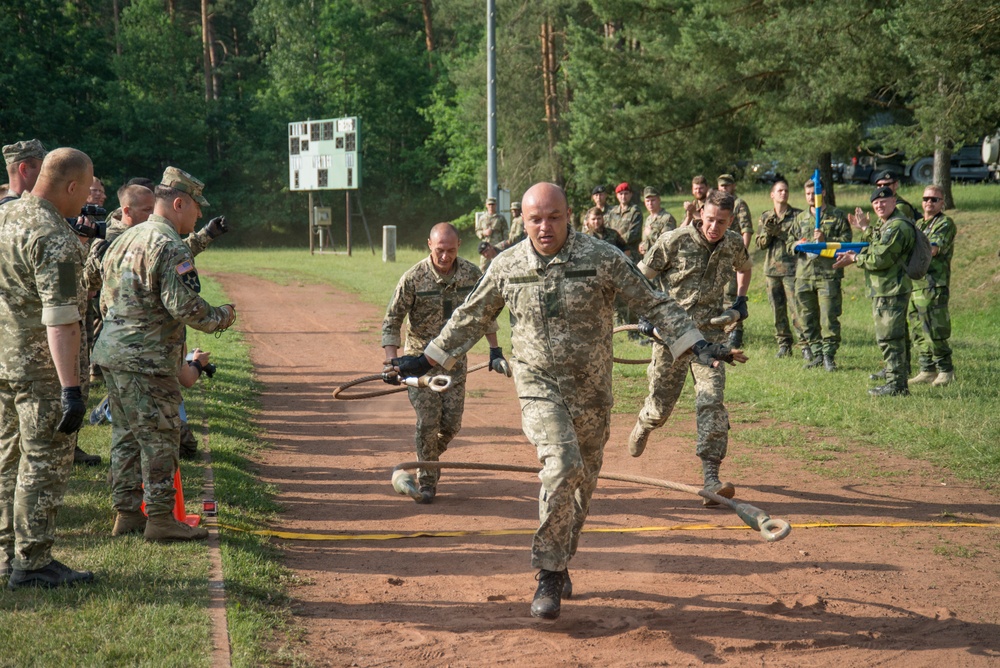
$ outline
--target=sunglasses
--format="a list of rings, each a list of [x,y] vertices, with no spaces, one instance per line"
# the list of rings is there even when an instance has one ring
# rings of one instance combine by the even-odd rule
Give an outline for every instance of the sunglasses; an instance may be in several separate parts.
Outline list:
[[[942,200],[941,199],[940,197],[922,197],[923,201],[926,202],[936,203]]]

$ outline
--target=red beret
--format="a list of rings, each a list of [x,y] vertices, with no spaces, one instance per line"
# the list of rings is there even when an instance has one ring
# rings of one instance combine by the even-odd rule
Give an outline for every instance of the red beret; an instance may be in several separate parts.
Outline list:
[[[616,194],[625,191],[629,191],[631,190],[627,182],[622,182],[616,187],[615,192]]]

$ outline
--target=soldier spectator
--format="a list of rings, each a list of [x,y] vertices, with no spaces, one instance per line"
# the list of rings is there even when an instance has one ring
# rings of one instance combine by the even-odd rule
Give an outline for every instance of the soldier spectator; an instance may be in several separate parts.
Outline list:
[[[844,271],[836,266],[833,258],[797,253],[795,277],[795,308],[805,341],[803,348],[804,368],[813,368],[823,364],[826,370],[832,372],[837,370],[835,358],[841,341],[840,319],[843,304],[841,284]],[[841,210],[824,204],[821,210],[821,222],[819,230],[815,225],[815,184],[811,178],[804,183],[804,193],[809,208],[796,215],[794,231],[788,237],[787,251],[792,252],[800,240],[811,239],[816,242],[851,242],[852,234],[848,218]]]
[[[73,459],[72,441],[67,437],[80,428],[86,408],[80,385],[81,321],[86,309],[86,288],[82,272],[84,248],[64,219],[78,214],[88,195],[87,188],[94,174],[90,157],[76,149],[60,148],[46,155],[30,191],[21,191],[19,199],[0,208],[0,297],[0,424],[5,425],[0,447],[0,570],[10,589],[35,586],[47,588],[93,581],[91,571],[76,571],[52,558],[57,513],[61,507]]]
[[[32,139],[3,146],[2,153],[5,161],[8,178],[7,192],[0,201],[0,205],[16,199],[23,193],[31,191],[35,184],[40,172],[42,164],[47,152],[39,140]],[[79,210],[70,215],[76,216]]]
[[[898,177],[892,172],[887,170],[879,174],[876,180],[876,187],[890,187],[896,199],[896,209],[911,220],[915,222],[919,218],[916,208],[898,194]]]
[[[168,167],[155,191],[154,212],[146,222],[125,230],[107,251],[102,266],[104,281],[101,299],[103,330],[94,348],[93,359],[102,369],[108,391],[112,420],[111,472],[112,501],[117,514],[112,535],[142,533],[149,541],[181,541],[207,538],[207,530],[177,521],[172,515],[175,493],[173,483],[178,463],[181,394],[178,373],[184,363],[187,325],[204,332],[225,331],[237,317],[233,305],[213,307],[199,296],[201,286],[191,252],[179,236],[191,233],[204,205],[203,184],[177,167]],[[148,521],[139,509],[144,499]],[[201,373],[197,359],[190,363]]]
[[[616,187],[615,192],[619,204],[605,215],[605,224],[617,231],[625,241],[628,247],[625,255],[635,263],[639,260],[639,247],[642,237],[642,228],[643,224],[642,215],[637,206],[631,204],[632,194],[631,188],[627,182],[622,182]]]
[[[920,371],[909,383],[930,383],[937,387],[950,384],[955,378],[951,349],[948,342],[951,332],[951,325],[949,309],[949,289],[952,257],[957,229],[951,218],[944,214],[944,192],[940,186],[930,185],[924,189],[922,200],[923,217],[917,224],[931,243],[932,259],[926,276],[914,282],[909,318],[913,350],[917,353]]]
[[[608,197],[606,187],[603,185],[597,185],[592,190],[591,198],[595,206],[601,209],[606,219],[612,208],[607,202]]]
[[[738,296],[730,308],[738,312],[741,320],[748,316],[746,294],[751,277],[752,263],[739,235],[729,229],[733,219],[734,197],[722,191],[712,191],[708,195],[699,221],[662,236],[637,267],[650,281],[659,278],[665,292],[683,308],[708,341],[720,344],[727,337],[721,325],[711,325],[711,320],[724,312],[724,290],[733,275],[738,282]],[[669,417],[682,391],[689,371],[694,378],[696,397],[697,446],[696,453],[702,463],[705,489],[728,498],[735,496],[735,488],[730,482],[722,483],[719,478],[720,465],[727,453],[729,424],[727,411],[724,405],[725,365],[709,366],[694,363],[690,357],[677,357],[666,346],[654,341],[651,361],[647,369],[649,391],[628,441],[630,454],[637,458],[644,450],[651,432],[661,427]],[[702,499],[705,506],[718,505],[707,499]],[[747,359],[740,354],[738,360]]]
[[[873,208],[879,217],[880,237],[859,253],[847,252],[840,255],[833,266],[839,268],[855,263],[865,271],[866,284],[873,301],[873,313],[876,338],[885,362],[886,384],[868,390],[872,396],[909,396],[907,379],[908,369],[906,318],[913,283],[904,269],[916,242],[915,228],[905,220],[905,214],[896,209],[896,198],[890,187],[884,186],[875,190],[871,197]]]
[[[772,311],[778,349],[776,357],[783,358],[790,355],[793,344],[793,329],[797,340],[805,346],[804,336],[795,309],[795,288],[796,256],[788,247],[789,239],[797,239],[796,216],[802,211],[788,205],[789,193],[788,182],[779,178],[772,186],[770,196],[774,204],[773,208],[761,214],[759,222],[760,230],[755,238],[756,247],[765,252],[765,271],[767,295]]]
[[[106,192],[102,181],[95,176],[89,190],[88,204],[92,204],[102,208],[106,200]]]
[[[692,200],[684,201],[683,206],[685,214],[680,226],[690,225],[695,220],[700,219],[701,211],[709,190],[707,179],[702,175],[697,175],[692,178],[691,186]]]
[[[401,340],[400,331],[405,318],[409,324],[404,352],[409,355],[419,355],[430,341],[437,336],[455,308],[461,304],[480,278],[481,273],[473,264],[458,256],[461,241],[456,229],[448,223],[439,223],[432,228],[428,240],[429,256],[410,268],[400,279],[386,311],[382,326],[382,345],[387,366],[391,367],[391,360],[397,357]],[[448,391],[441,393],[415,388],[408,388],[408,395],[417,417],[415,436],[417,458],[422,461],[438,461],[460,429],[464,410],[467,364],[466,355],[461,355],[447,373],[453,380]],[[436,469],[420,469],[418,473],[419,503],[430,504],[435,499],[440,472]],[[485,333],[489,344],[491,361],[504,358],[496,336],[497,326],[494,321]]]
[[[519,242],[525,238],[524,228],[520,202],[516,201],[511,203],[511,221],[510,228],[507,240],[500,243],[501,250],[505,249]]]
[[[486,200],[487,215],[476,222],[476,236],[482,241],[488,242],[493,247],[508,239],[508,227],[506,219],[497,212],[497,202],[495,198],[491,197]],[[480,261],[480,270],[484,272],[492,260],[481,254]]]
[[[615,230],[605,225],[603,213],[601,209],[595,206],[588,210],[585,219],[583,233],[589,236],[607,243],[617,248],[624,253],[628,251],[628,247],[621,235]]]
[[[749,249],[753,232],[751,211],[745,201],[735,195],[735,178],[730,174],[724,174],[719,176],[717,181],[719,189],[729,194],[735,198],[733,225],[743,239],[745,248]],[[730,334],[729,345],[733,348],[742,348],[744,337],[743,324],[740,320]],[[737,288],[735,275],[733,276],[727,288],[726,297],[731,301],[735,301],[737,297]]]
[[[685,313],[671,298],[654,290],[621,253],[586,235],[568,231],[566,194],[555,184],[541,183],[530,188],[523,197],[525,228],[530,241],[503,253],[421,356],[400,358],[395,366],[402,376],[420,376],[437,364],[449,369],[478,340],[505,306],[510,310],[512,327],[512,364],[516,389],[521,403],[523,429],[542,463],[539,503],[540,524],[532,543],[532,562],[538,582],[530,614],[551,620],[559,616],[561,600],[573,594],[567,566],[577,548],[610,432],[613,300],[617,294],[653,322],[676,358],[692,349],[706,365],[732,356],[726,347],[707,344]],[[543,295],[546,308],[539,308]]]
[[[663,233],[677,228],[677,221],[671,214],[662,208],[659,192],[654,188],[648,185],[643,192],[644,203],[649,214],[644,222],[643,237],[638,249],[641,256],[645,254]]]

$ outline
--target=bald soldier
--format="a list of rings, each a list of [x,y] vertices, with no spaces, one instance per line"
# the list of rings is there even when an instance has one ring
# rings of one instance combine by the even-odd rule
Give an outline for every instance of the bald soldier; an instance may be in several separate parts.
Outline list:
[[[7,588],[63,586],[93,581],[91,571],[76,571],[52,558],[57,512],[61,506],[73,459],[73,445],[68,436],[80,428],[86,407],[80,387],[81,324],[86,308],[86,290],[82,269],[85,249],[65,219],[76,216],[86,201],[94,170],[89,156],[75,149],[61,148],[49,153],[41,164],[36,183],[18,199],[0,208],[0,316],[0,548],[0,573],[8,579]]]
[[[408,319],[409,325],[404,353],[416,356],[438,334],[452,313],[471,291],[482,274],[474,265],[458,256],[461,241],[456,229],[450,223],[439,223],[433,227],[428,239],[429,256],[409,269],[400,279],[386,312],[382,327],[382,342],[386,363],[398,356],[403,320]],[[439,393],[424,389],[408,388],[408,395],[417,417],[415,439],[417,458],[422,461],[437,461],[460,430],[464,409],[467,363],[464,353],[447,372],[452,378],[452,386],[447,392]],[[420,469],[418,473],[419,503],[428,504],[435,498],[440,471]],[[490,347],[490,371],[510,370],[506,365],[493,362],[504,359],[496,337],[497,326],[494,320],[484,332]]]
[[[539,569],[531,615],[552,620],[560,615],[561,599],[573,594],[567,566],[576,550],[603,460],[603,451],[610,433],[613,310],[616,296],[654,323],[675,358],[686,358],[691,350],[703,364],[733,357],[726,346],[708,344],[680,306],[665,294],[656,291],[623,254],[606,243],[568,229],[566,194],[555,184],[540,183],[530,187],[521,200],[528,243],[521,243],[500,255],[422,355],[392,359],[394,369],[403,377],[420,376],[435,367],[454,368],[468,349],[478,340],[505,306],[509,309],[512,329],[512,369],[520,402],[523,432],[535,446],[540,463],[539,526],[532,543],[532,566]]]

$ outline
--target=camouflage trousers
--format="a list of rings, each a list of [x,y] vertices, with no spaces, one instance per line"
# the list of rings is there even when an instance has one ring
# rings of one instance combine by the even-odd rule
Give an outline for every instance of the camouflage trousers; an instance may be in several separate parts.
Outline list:
[[[899,388],[906,388],[908,384],[909,365],[907,327],[907,310],[911,294],[887,297],[873,297],[873,314],[876,339],[885,361],[886,383]]]
[[[795,334],[794,339],[804,342],[804,335],[795,310],[795,281],[794,276],[766,276],[766,284],[768,300],[772,310],[775,329],[775,338],[778,345],[792,346],[794,342],[793,337],[793,329]]]
[[[67,436],[55,431],[62,417],[60,382],[55,378],[32,381],[0,380],[0,549],[0,561],[20,570],[33,570],[45,567],[52,559],[51,550],[55,537],[57,513],[62,504],[73,461],[73,448]]]
[[[691,362],[690,355],[678,360],[674,360],[667,347],[655,343],[652,347],[652,359],[647,369],[649,392],[637,419],[647,430],[659,429],[668,419],[684,387],[689,369],[694,379],[696,396],[695,405],[698,438],[696,452],[699,458],[721,461],[726,456],[728,445],[729,420],[727,411],[724,405],[725,365],[714,368]]]
[[[841,327],[839,319],[842,313],[843,304],[840,278],[821,278],[809,279],[797,278],[795,282],[795,309],[801,327],[804,340],[814,354],[832,357],[836,355],[841,341]]]
[[[564,402],[546,398],[521,398],[522,430],[534,446],[542,469],[539,474],[541,485],[539,496],[539,525],[532,542],[532,568],[558,571],[565,569],[577,549],[582,528],[588,515],[591,500],[602,464],[604,447],[610,435],[610,408],[593,408],[574,419]]]
[[[949,290],[948,286],[915,290],[912,295],[909,311],[909,321],[913,352],[917,354],[921,371],[953,372],[952,351],[948,342],[951,335],[951,324],[949,308]]]
[[[112,437],[110,471],[113,507],[120,512],[139,512],[141,504],[145,500],[147,516],[171,513],[175,505],[174,477],[178,464],[180,429],[179,407],[182,399],[177,376],[157,376],[117,370],[102,367],[112,416]]]
[[[461,429],[464,410],[467,362],[463,356],[448,373],[439,368],[435,369],[435,373],[445,373],[452,377],[452,385],[446,392],[438,393],[428,389],[408,388],[408,395],[417,417],[415,436],[416,453],[419,460],[428,461],[437,461],[446,450],[448,445]],[[420,469],[418,473],[418,485],[436,487],[441,471]]]
[[[726,298],[727,300],[726,307],[735,302],[738,296],[738,288],[737,279],[734,273],[727,287],[726,292]],[[743,321],[739,321],[736,325],[733,331],[743,331],[744,327]]]

